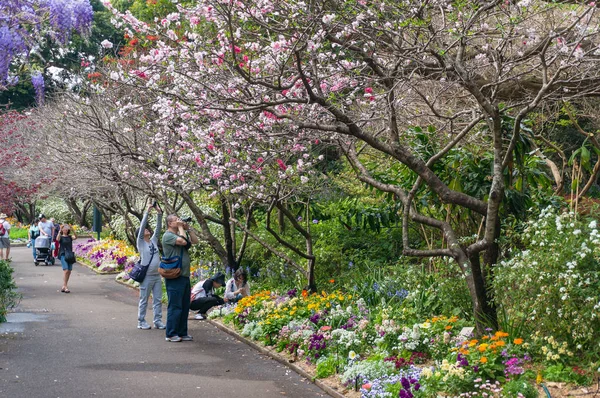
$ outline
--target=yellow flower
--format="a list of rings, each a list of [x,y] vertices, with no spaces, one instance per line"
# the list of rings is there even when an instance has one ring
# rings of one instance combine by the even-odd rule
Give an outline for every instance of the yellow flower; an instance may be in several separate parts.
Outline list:
[[[478,349],[480,352],[484,352],[487,348],[490,345],[483,343],[485,344],[481,344],[478,348]]]

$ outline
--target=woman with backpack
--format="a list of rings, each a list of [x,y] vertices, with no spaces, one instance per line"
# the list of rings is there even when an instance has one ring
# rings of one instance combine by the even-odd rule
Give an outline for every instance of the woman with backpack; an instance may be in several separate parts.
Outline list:
[[[35,261],[36,259],[36,255],[35,240],[39,235],[40,237],[39,226],[38,228],[39,219],[35,218],[32,222],[28,231],[28,247],[31,246],[32,250],[33,260]]]
[[[76,235],[71,233],[71,227],[67,224],[63,224],[57,237],[57,240],[60,244],[59,254],[58,254],[63,270],[63,285],[60,292],[66,293],[70,293],[68,287],[68,283],[72,270],[72,268],[75,258],[73,250],[72,242],[77,239]]]

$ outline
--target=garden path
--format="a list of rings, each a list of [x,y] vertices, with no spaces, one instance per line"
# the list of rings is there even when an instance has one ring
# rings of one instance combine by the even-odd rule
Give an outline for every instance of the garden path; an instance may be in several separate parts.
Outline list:
[[[62,271],[59,265],[35,267],[30,259],[32,253],[26,248],[12,248],[14,275],[23,298],[15,313],[9,314],[9,323],[0,324],[0,397],[50,397],[73,398],[96,396],[101,397],[146,397],[205,396],[213,398],[225,398],[322,397],[327,395],[322,390],[293,372],[205,322],[189,320],[190,333],[194,338],[194,342],[168,343],[162,330],[141,331],[137,329],[137,291],[114,282],[114,275],[97,275],[86,268],[76,264],[69,284],[71,294],[60,293]]]

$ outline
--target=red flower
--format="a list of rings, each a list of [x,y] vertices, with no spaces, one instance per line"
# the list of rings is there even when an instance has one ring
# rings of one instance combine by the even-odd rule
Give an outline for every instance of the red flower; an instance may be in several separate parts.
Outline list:
[[[277,162],[280,168],[284,171],[286,171],[287,170],[287,166],[285,164],[281,159],[277,159]]]

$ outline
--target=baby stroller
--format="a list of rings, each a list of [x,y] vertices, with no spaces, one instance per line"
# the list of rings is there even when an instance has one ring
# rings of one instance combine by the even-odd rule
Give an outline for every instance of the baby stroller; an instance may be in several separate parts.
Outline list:
[[[40,236],[35,239],[34,245],[35,243],[36,254],[34,262],[35,266],[38,266],[38,263],[41,262],[45,263],[47,265],[54,265],[55,260],[51,253],[51,241],[50,237],[46,236]]]

